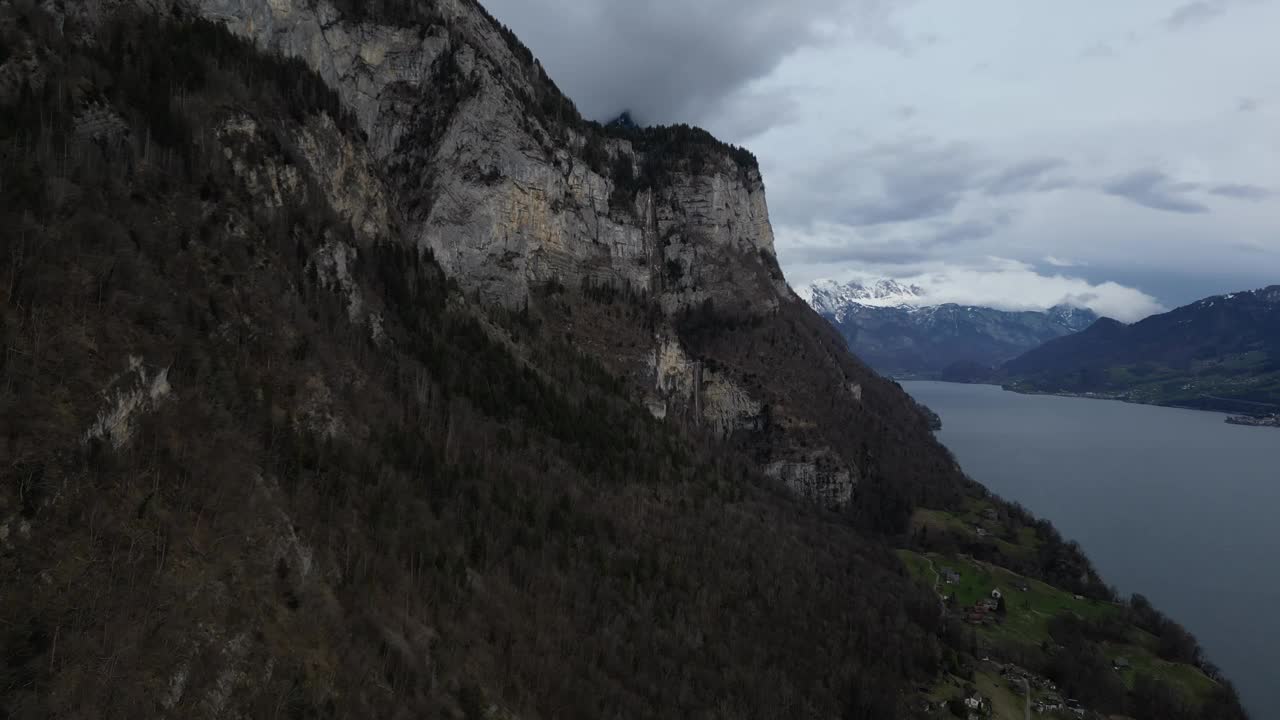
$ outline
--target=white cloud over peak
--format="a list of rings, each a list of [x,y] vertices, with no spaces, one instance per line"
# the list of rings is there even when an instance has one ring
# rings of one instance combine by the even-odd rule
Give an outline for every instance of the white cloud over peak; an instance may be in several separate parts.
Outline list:
[[[1044,258],[1044,262],[1056,268],[1064,268],[1081,267],[1087,264],[1081,262],[1072,260],[1059,258],[1052,255],[1049,255]]]
[[[906,300],[907,304],[932,305],[951,303],[989,307],[1013,311],[1042,311],[1058,305],[1088,308],[1101,315],[1125,322],[1133,322],[1166,309],[1154,298],[1138,290],[1112,282],[1092,283],[1084,279],[1064,274],[1044,274],[1027,264],[1004,258],[987,258],[983,263],[970,266],[944,266],[924,267],[893,278],[902,285],[919,287],[922,291],[919,296]],[[884,278],[873,273],[852,272],[832,279],[842,282],[854,281],[869,284]]]

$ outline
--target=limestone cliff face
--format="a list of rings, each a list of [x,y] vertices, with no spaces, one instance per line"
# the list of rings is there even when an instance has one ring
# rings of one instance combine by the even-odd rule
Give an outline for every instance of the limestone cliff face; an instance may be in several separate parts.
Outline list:
[[[743,173],[729,158],[719,158],[699,172],[677,172],[661,190],[645,190],[619,203],[615,179],[594,170],[576,157],[584,139],[571,133],[564,144],[553,141],[559,130],[533,118],[522,100],[535,92],[499,31],[473,3],[457,0],[432,4],[434,25],[406,27],[348,21],[326,0],[193,0],[198,10],[269,49],[301,58],[337,89],[369,138],[370,152],[388,167],[411,167],[410,177],[399,176],[415,200],[406,213],[414,242],[432,249],[443,266],[467,288],[513,308],[524,302],[530,286],[556,279],[573,287],[588,279],[662,294],[664,307],[673,310],[730,292],[717,285],[726,279],[726,267],[716,259],[726,249],[747,255],[774,250],[762,180],[754,169]],[[604,147],[610,169],[624,163],[640,169],[646,158],[627,141],[613,140]],[[444,100],[439,89],[452,83],[465,84],[469,94]],[[657,275],[679,264],[679,277],[664,285]],[[435,136],[423,138],[426,124]]]
[[[424,33],[415,27],[397,27],[368,23],[348,23],[331,3],[306,0],[191,0],[190,4],[207,18],[224,22],[231,30],[254,39],[263,47],[287,56],[301,58],[340,94],[344,103],[357,115],[375,155],[384,158],[391,154],[410,120],[409,108],[398,101],[430,80],[432,63],[443,53],[449,41],[442,27]]]
[[[678,341],[672,338],[666,338],[658,343],[650,362],[654,378],[654,385],[648,404],[656,416],[666,417],[672,406],[690,409],[698,423],[708,428],[713,434],[724,437],[740,430],[751,431],[759,429],[764,422],[763,404],[725,373],[705,368],[702,362],[690,358]]]
[[[186,0],[189,6],[271,51],[302,59],[336,89],[368,138],[367,157],[376,171],[347,152],[323,152],[324,128],[313,128],[300,144],[321,176],[332,178],[325,194],[368,236],[386,225],[393,204],[406,242],[428,249],[471,296],[514,309],[528,303],[532,289],[554,281],[571,288],[607,285],[651,298],[668,320],[646,348],[616,350],[624,363],[648,365],[653,378],[646,403],[657,416],[685,416],[717,435],[760,432],[766,424],[765,401],[732,366],[708,370],[687,355],[673,321],[684,311],[705,307],[732,307],[740,315],[767,317],[800,305],[777,269],[763,181],[757,169],[722,149],[705,153],[687,163],[664,147],[638,148],[628,139],[588,137],[575,125],[534,109],[541,69],[520,59],[498,26],[470,0],[441,0],[421,6],[418,18],[355,22],[327,0]],[[766,470],[801,493],[830,502],[848,500],[857,470],[847,459],[792,432],[774,444]],[[661,182],[637,183],[632,180],[653,166],[662,166]],[[340,280],[344,247],[323,259]],[[844,385],[843,377],[831,379],[831,393]]]

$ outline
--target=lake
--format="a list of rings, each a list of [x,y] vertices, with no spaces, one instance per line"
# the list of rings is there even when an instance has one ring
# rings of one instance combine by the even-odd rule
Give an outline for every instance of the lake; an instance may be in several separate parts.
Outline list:
[[[1139,592],[1197,636],[1209,657],[1234,683],[1253,718],[1277,717],[1280,706],[1280,429],[1227,426],[1222,414],[1074,398],[1020,395],[992,386],[905,381],[905,389],[940,415],[944,425],[937,437],[952,450],[968,474],[998,494],[1053,522],[1065,537],[1079,541],[1105,580],[1125,594]]]

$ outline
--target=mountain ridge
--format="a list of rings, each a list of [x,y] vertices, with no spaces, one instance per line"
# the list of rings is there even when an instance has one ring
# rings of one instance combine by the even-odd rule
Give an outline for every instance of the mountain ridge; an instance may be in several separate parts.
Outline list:
[[[952,303],[930,304],[924,289],[885,279],[873,284],[821,282],[808,287],[802,296],[843,335],[851,351],[882,373],[901,377],[938,378],[979,375],[1051,339],[1085,329],[1098,317],[1091,311],[1063,304],[1041,311],[1004,311],[985,307]]]
[[[803,287],[798,292],[803,299],[821,314],[838,314],[842,308],[852,304],[885,307],[911,306],[913,301],[918,301],[924,297],[924,290],[917,285],[905,285],[893,279],[882,279],[869,284],[855,282],[843,283],[831,280],[819,281]]]
[[[1102,320],[1079,334],[1053,341],[1006,363],[1002,369],[1009,377],[1009,387],[1024,391],[1089,393],[1133,401],[1250,413],[1280,407],[1280,285],[1250,291],[1231,293],[1206,298],[1130,325]]]

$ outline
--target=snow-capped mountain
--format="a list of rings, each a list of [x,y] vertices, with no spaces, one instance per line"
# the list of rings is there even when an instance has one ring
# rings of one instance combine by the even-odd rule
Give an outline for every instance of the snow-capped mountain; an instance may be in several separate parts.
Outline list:
[[[981,375],[983,369],[995,367],[1051,340],[1086,329],[1099,318],[1092,310],[1062,305],[1043,311],[1004,311],[987,307],[931,303],[925,289],[891,279],[867,283],[842,283],[823,281],[813,284],[799,294],[836,327],[856,354],[881,373],[909,377],[941,377],[957,373],[967,376]]]
[[[831,280],[818,281],[800,290],[801,297],[820,313],[838,315],[841,309],[854,304],[871,307],[897,307],[918,305],[924,300],[925,291],[917,285],[907,285],[891,279],[885,279],[870,283],[841,283]]]

